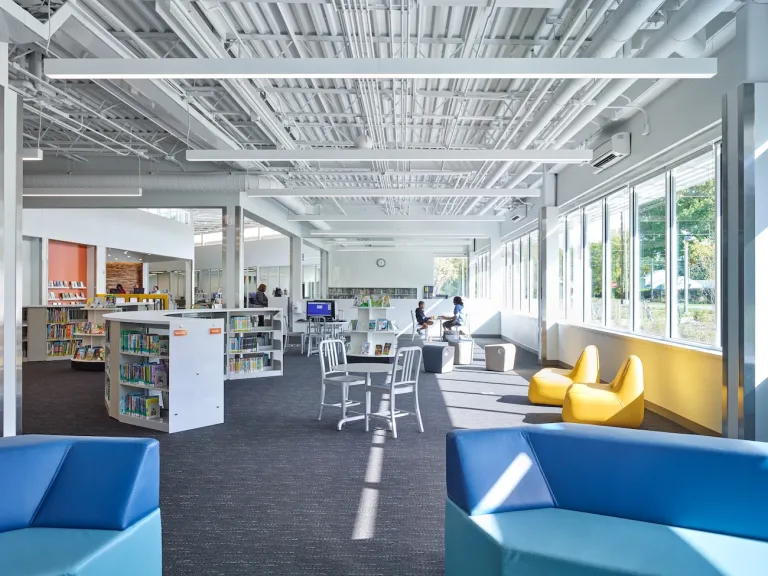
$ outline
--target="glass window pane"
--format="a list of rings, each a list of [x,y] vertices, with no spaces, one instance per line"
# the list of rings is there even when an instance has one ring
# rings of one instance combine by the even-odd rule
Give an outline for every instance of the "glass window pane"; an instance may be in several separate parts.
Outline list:
[[[466,272],[468,259],[465,257],[435,257],[433,260],[434,290],[436,295],[446,295],[450,297],[459,296],[464,296]]]
[[[535,231],[530,234],[530,304],[530,312],[535,315],[538,315],[538,292],[539,280],[538,276],[539,272],[539,259],[538,236],[538,231]]]
[[[521,310],[526,313],[529,312],[530,301],[529,288],[529,272],[530,268],[528,236],[524,236],[521,240],[521,273],[522,289]]]
[[[566,268],[568,283],[567,308],[567,319],[575,321],[583,321],[582,308],[582,258],[581,211],[577,210],[567,216],[567,235]]]
[[[585,292],[585,322],[592,324],[603,324],[603,211],[602,200],[585,207],[586,231],[586,254],[588,258],[585,263],[585,276],[584,280]]]
[[[608,259],[610,272],[608,302],[609,307],[608,326],[616,328],[631,329],[630,314],[630,280],[631,276],[630,249],[629,195],[627,190],[623,190],[608,197],[607,202],[609,230]]]
[[[716,207],[715,164],[714,152],[710,152],[674,169],[672,174],[675,191],[678,253],[678,267],[677,290],[678,337],[685,340],[714,345],[717,326],[716,301]]]
[[[661,175],[639,185],[635,189],[637,195],[638,215],[639,263],[640,281],[639,291],[638,332],[659,336],[666,336],[666,224],[665,175]]]
[[[566,222],[564,216],[559,219],[558,241],[559,279],[559,314],[561,318],[565,318],[565,250],[566,228]]]
[[[521,309],[521,285],[520,262],[521,244],[520,239],[516,239],[513,243],[513,307],[516,311]]]

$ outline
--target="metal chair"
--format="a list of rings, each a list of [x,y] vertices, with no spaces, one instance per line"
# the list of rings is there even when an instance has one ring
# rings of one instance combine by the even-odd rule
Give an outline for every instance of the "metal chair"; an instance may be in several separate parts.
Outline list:
[[[418,381],[422,357],[421,347],[414,346],[399,349],[393,365],[392,371],[384,384],[372,383],[366,390],[366,430],[368,430],[370,417],[382,418],[388,421],[394,438],[397,438],[396,418],[414,414],[417,418],[420,432],[424,431],[422,419],[420,412],[418,393]],[[374,390],[389,394],[389,410],[380,412],[371,412],[371,394]],[[415,411],[411,412],[396,409],[396,396],[413,393]]]
[[[287,319],[287,317],[284,313],[282,316],[283,324],[285,328],[283,341],[283,346],[284,350],[290,347],[296,347],[301,348],[302,356],[304,352],[305,338],[306,334],[305,332],[291,331]],[[291,339],[298,339],[298,342],[291,343]]]
[[[355,376],[335,369],[340,364],[346,364],[346,355],[344,341],[337,339],[321,341],[318,346],[321,370],[321,394],[319,414],[317,419],[321,420],[324,406],[341,407],[342,418],[337,427],[340,431],[347,416],[347,408],[360,405],[360,402],[350,402],[348,393],[350,386],[365,386],[365,379],[359,376]],[[341,403],[325,403],[326,387],[329,385],[339,385],[342,390]]]
[[[327,339],[327,331],[325,319],[324,317],[307,317],[307,331],[305,336],[307,344],[307,357],[319,352],[319,345],[323,340]]]

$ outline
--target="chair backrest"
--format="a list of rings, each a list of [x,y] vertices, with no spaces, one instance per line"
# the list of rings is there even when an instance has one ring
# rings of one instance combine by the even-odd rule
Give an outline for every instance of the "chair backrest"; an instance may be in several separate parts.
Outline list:
[[[308,319],[308,333],[324,334],[326,330],[326,322],[324,317],[316,317],[310,316]]]
[[[418,385],[418,379],[420,371],[422,356],[422,351],[420,347],[414,346],[399,349],[396,356],[391,377],[391,384],[395,386],[409,384]],[[394,369],[399,366],[400,370]]]
[[[319,347],[319,353],[322,377],[324,377],[341,371],[334,369],[338,364],[346,364],[347,361],[344,341],[340,339],[321,340]]]
[[[589,384],[599,383],[600,379],[598,348],[593,345],[589,345],[584,350],[577,361],[569,376],[572,381],[578,383],[591,383]]]
[[[411,326],[412,324],[412,333],[414,333],[415,332],[417,328],[415,312],[414,310],[411,310],[411,315],[412,321]]]
[[[631,402],[644,396],[644,392],[643,369],[641,360],[636,355],[630,355],[620,368],[615,378],[611,383],[611,389],[617,394],[623,405],[627,405]]]

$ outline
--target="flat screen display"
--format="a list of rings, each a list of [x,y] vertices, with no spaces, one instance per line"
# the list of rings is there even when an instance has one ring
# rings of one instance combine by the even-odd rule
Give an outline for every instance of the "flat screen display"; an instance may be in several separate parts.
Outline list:
[[[315,317],[321,316],[327,318],[333,318],[335,315],[335,302],[331,301],[307,301],[307,309],[306,313],[308,317],[314,316]]]

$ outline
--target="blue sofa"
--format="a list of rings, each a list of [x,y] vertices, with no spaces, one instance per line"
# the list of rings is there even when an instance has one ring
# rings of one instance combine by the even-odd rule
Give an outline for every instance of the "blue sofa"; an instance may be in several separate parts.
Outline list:
[[[447,437],[447,495],[445,525],[446,576],[575,576],[630,575],[723,576],[768,574],[768,445],[761,443],[572,424],[555,424],[514,428],[451,432]]]
[[[162,576],[161,527],[159,505],[159,446],[156,440],[144,439],[49,436],[28,435],[0,439],[0,573],[4,576]]]

